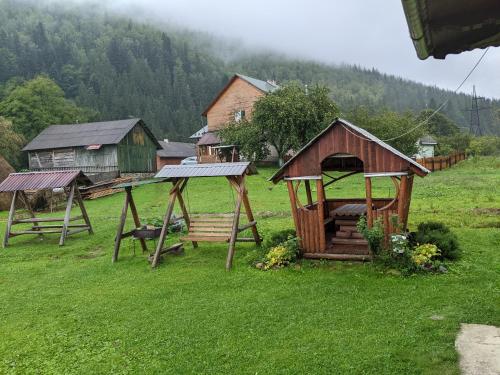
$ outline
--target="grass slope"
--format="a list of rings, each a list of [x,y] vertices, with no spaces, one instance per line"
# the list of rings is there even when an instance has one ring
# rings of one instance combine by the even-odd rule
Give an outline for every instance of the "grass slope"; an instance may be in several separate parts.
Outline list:
[[[358,264],[334,262],[304,262],[295,268],[264,272],[248,267],[245,257],[254,248],[249,244],[238,245],[233,272],[224,271],[226,244],[202,244],[197,250],[186,245],[186,256],[168,257],[159,269],[151,271],[139,247],[125,239],[119,263],[111,265],[113,241],[123,198],[121,194],[87,203],[96,235],[79,234],[69,239],[66,246],[59,248],[56,237],[48,235],[43,241],[33,237],[12,238],[11,246],[0,254],[0,373],[253,373],[291,373],[456,374],[458,370],[454,341],[460,322],[500,325],[499,287],[500,201],[500,159],[489,158],[464,162],[453,168],[416,181],[410,218],[412,227],[422,220],[440,220],[452,226],[464,249],[464,256],[446,275],[403,278],[384,274],[372,264]],[[249,178],[249,193],[262,233],[292,226],[286,187],[282,184],[272,187],[266,180],[272,170],[263,169],[260,174]],[[223,179],[200,179],[190,181],[189,204],[193,212],[230,211],[232,196]],[[167,185],[158,184],[137,188],[134,193],[142,217],[160,216],[165,209]],[[353,177],[333,185],[326,196],[363,196],[362,179]],[[390,183],[376,181],[376,196],[388,196],[391,188]],[[6,215],[4,211],[0,216],[0,231],[4,232]],[[442,315],[444,320],[431,320],[431,315]]]

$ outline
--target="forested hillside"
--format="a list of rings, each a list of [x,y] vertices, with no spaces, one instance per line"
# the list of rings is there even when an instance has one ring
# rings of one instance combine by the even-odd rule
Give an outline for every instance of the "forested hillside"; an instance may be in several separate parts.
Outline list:
[[[63,90],[66,97],[78,105],[95,111],[97,119],[112,119],[128,117],[142,117],[158,137],[168,137],[172,139],[184,139],[202,126],[200,113],[234,71],[264,79],[274,79],[280,82],[299,80],[306,84],[321,82],[331,87],[333,97],[344,113],[361,104],[372,108],[386,107],[398,111],[417,111],[426,107],[435,108],[449,96],[450,100],[444,112],[461,126],[467,126],[467,113],[463,109],[471,104],[469,97],[408,81],[371,70],[348,66],[337,67],[273,56],[248,53],[245,57],[230,60],[224,59],[208,48],[199,48],[200,42],[196,33],[166,31],[124,18],[82,8],[27,4],[10,0],[0,0],[0,71],[1,99],[13,84],[43,74],[49,75]],[[490,133],[500,134],[500,119],[496,116],[500,101],[487,102],[494,110],[483,112],[483,123]]]

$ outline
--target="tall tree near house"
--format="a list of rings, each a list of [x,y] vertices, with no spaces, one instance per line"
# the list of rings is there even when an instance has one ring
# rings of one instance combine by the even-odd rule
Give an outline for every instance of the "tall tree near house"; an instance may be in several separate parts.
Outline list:
[[[19,161],[19,153],[24,143],[24,139],[23,136],[15,132],[11,121],[4,118],[0,116],[0,155],[4,157],[12,166],[17,166]]]
[[[58,124],[82,122],[86,121],[96,114],[88,110],[77,107],[73,102],[65,99],[63,90],[53,81],[45,76],[39,76],[31,80],[26,82],[14,88],[10,92],[0,103],[0,115],[5,117],[12,121],[15,131],[23,136],[28,142],[32,139],[41,131],[46,127],[52,124]]]
[[[255,103],[251,121],[232,124],[222,131],[221,135],[225,143],[237,144],[243,150],[246,155],[262,155],[264,149],[269,145],[273,146],[277,152],[280,164],[282,164],[285,156],[289,150],[298,150],[323,128],[333,121],[338,111],[335,103],[328,97],[329,89],[324,86],[317,85],[309,89],[297,83],[291,83],[275,91],[259,98]]]

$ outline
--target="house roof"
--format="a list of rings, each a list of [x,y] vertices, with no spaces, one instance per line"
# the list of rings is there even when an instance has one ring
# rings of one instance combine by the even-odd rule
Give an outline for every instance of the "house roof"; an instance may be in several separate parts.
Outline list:
[[[264,93],[268,93],[276,90],[280,87],[273,83],[261,80],[251,77],[240,74],[235,74],[217,95],[213,101],[207,107],[201,115],[206,116],[208,112],[219,99],[227,90],[231,86],[235,80],[239,78],[245,81]]]
[[[160,145],[161,145],[162,149],[157,151],[157,155],[160,157],[171,158],[184,158],[196,155],[195,144],[191,143],[175,142],[170,142],[159,141]]]
[[[29,143],[23,149],[23,151],[28,151],[72,147],[79,147],[91,145],[118,144],[129,132],[136,124],[140,124],[159,149],[160,145],[152,133],[142,120],[138,118],[128,119],[112,121],[99,122],[65,125],[52,125],[45,129]]]
[[[437,145],[438,143],[433,137],[429,135],[424,135],[426,136],[421,137],[418,141],[420,144],[425,145]]]
[[[332,123],[319,133],[312,139],[268,179],[276,183],[282,178],[284,177],[284,173],[295,160],[299,158],[321,138],[325,134],[331,130],[334,126],[341,126],[348,131],[347,132],[360,139],[375,143],[388,151],[392,154],[412,165],[413,168],[418,170],[423,176],[431,172],[429,170],[388,144],[378,138],[364,129],[356,126],[344,119],[337,118]]]
[[[249,162],[238,162],[234,163],[212,163],[188,165],[165,165],[155,176],[155,178],[175,178],[198,177],[236,176],[241,176],[244,174],[252,174],[252,169]]]
[[[419,58],[424,60],[430,56],[443,60],[448,54],[455,54],[479,48],[484,48],[490,46],[500,46],[500,7],[497,0],[402,0],[403,7],[413,43]]]
[[[0,185],[0,192],[9,192],[27,190],[39,190],[46,189],[63,188],[68,186],[76,179],[86,184],[90,184],[90,180],[79,170],[65,170],[63,171],[26,172],[24,173],[11,173]]]
[[[221,143],[221,139],[219,137],[217,133],[209,132],[203,135],[197,143],[196,145],[200,146],[203,145],[214,145],[219,144]]]
[[[191,139],[198,139],[202,137],[202,135],[208,132],[208,125],[206,125],[200,129],[189,137]]]

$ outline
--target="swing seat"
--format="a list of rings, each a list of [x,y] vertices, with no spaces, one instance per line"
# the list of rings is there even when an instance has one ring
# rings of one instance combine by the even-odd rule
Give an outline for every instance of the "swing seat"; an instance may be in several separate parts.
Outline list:
[[[232,230],[234,218],[234,214],[198,214],[196,215],[191,215],[190,222],[187,235],[181,238],[182,241],[203,242],[229,242]]]

